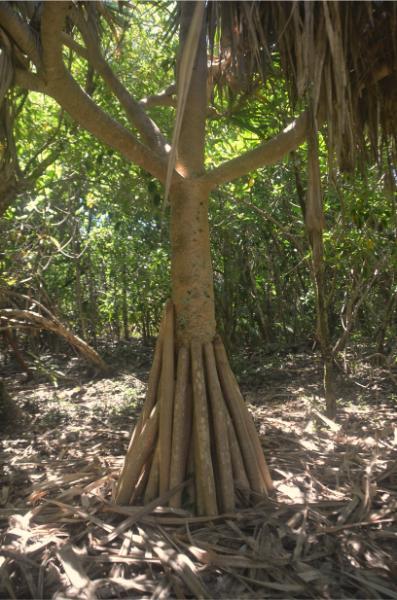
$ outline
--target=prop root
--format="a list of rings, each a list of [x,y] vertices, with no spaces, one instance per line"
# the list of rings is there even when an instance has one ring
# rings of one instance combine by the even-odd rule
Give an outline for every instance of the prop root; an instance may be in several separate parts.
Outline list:
[[[225,350],[219,337],[207,344],[193,339],[189,347],[181,346],[176,354],[174,330],[175,324],[173,303],[168,301],[157,343],[143,410],[133,433],[116,490],[116,501],[121,504],[147,503],[173,489],[178,490],[167,501],[172,508],[185,507],[200,515],[214,515],[234,511],[238,506],[255,502],[271,490],[272,482],[252,418],[248,411],[228,362]],[[193,477],[193,485],[182,487],[182,482]]]

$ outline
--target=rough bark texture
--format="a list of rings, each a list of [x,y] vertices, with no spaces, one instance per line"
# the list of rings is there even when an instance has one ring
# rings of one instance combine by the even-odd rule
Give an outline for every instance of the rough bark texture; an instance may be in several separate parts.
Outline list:
[[[116,492],[116,501],[122,504],[148,502],[158,497],[160,503],[166,503],[175,508],[186,506],[198,514],[215,515],[256,501],[271,490],[272,483],[255,428],[230,367],[222,342],[216,335],[213,282],[208,221],[208,193],[206,188],[193,179],[173,188],[171,196],[172,284],[173,298],[167,304],[157,344],[144,407],[132,437]],[[181,487],[188,480],[193,480],[193,485]]]
[[[255,503],[272,489],[272,483],[256,430],[229,365],[223,345],[219,337],[207,343],[193,339],[190,344],[179,346],[178,361],[174,361],[176,347],[173,339],[174,319],[174,305],[168,301],[166,308],[161,331],[157,344],[146,398],[142,413],[133,433],[115,494],[116,502],[123,504],[147,503],[157,498],[159,504],[168,504],[174,508],[185,507],[200,515],[215,515],[232,511],[237,507]]]
[[[171,229],[172,257],[172,279],[173,301],[175,305],[177,325],[176,329],[178,343],[187,344],[193,339],[205,342],[211,341],[215,334],[215,319],[212,264],[211,263],[208,218],[208,193],[205,187],[199,184],[194,179],[174,188],[171,197],[172,202]]]
[[[186,179],[174,185],[171,190],[172,297],[176,311],[176,335],[179,344],[189,345],[192,340],[204,342],[211,341],[215,334],[215,320],[212,269],[210,251],[208,217],[208,204],[209,186],[198,181],[204,170],[205,125],[207,112],[207,60],[205,30],[202,25],[195,59],[192,68],[192,73],[184,113],[176,116],[182,121],[177,151],[177,169]],[[195,13],[195,2],[181,2],[180,57],[187,49],[189,28]],[[186,85],[178,65],[177,91]]]

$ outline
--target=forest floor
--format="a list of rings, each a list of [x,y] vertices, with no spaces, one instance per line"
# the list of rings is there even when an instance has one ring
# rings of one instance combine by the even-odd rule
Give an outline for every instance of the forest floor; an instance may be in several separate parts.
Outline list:
[[[349,356],[344,367],[350,374],[338,377],[339,414],[337,423],[324,420],[319,359],[309,353],[267,356],[247,355],[236,358],[234,366],[246,399],[251,407],[275,484],[274,496],[255,507],[216,518],[194,518],[187,512],[156,507],[120,508],[111,503],[111,494],[144,394],[152,349],[135,341],[115,347],[106,357],[114,368],[112,375],[102,379],[89,374],[78,358],[41,357],[43,376],[27,383],[9,367],[5,376],[10,392],[22,411],[3,436],[0,449],[1,475],[0,498],[0,598],[397,598],[397,390],[386,371]]]

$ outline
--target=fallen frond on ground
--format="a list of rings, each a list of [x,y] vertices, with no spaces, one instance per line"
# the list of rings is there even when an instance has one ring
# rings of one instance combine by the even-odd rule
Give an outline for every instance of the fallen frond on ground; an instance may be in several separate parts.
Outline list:
[[[136,386],[140,398],[144,390],[139,379],[130,374],[57,389],[58,414],[47,420],[43,411],[52,409],[47,397],[54,392],[49,385],[19,387],[13,395],[24,400],[37,403],[30,430],[4,439],[0,457],[5,472],[0,497],[1,548],[0,553],[0,598],[215,598],[396,598],[395,560],[397,547],[397,419],[392,405],[393,395],[377,396],[377,404],[362,403],[354,406],[344,403],[338,424],[318,417],[321,413],[307,394],[313,385],[311,370],[302,366],[296,374],[281,382],[279,372],[269,373],[267,389],[248,393],[256,425],[268,456],[275,485],[274,495],[255,507],[213,517],[193,517],[187,510],[161,507],[166,498],[158,497],[145,507],[115,505],[111,499],[129,434],[128,428],[136,418],[137,407],[127,415],[113,412],[126,390]],[[108,411],[98,412],[97,401],[111,400]]]

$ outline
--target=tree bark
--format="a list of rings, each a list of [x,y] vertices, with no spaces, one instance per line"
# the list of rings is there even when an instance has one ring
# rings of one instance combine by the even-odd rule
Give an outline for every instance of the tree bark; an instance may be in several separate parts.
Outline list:
[[[79,257],[77,257],[75,263],[75,296],[77,313],[78,321],[78,327],[80,336],[85,340],[87,339],[87,323],[85,311],[84,306],[84,302],[82,284],[81,277],[82,273],[81,262]]]
[[[248,240],[245,238],[244,248],[242,253],[243,257],[245,273],[245,277],[248,289],[250,289],[253,303],[254,315],[257,322],[259,332],[262,338],[264,343],[269,343],[269,335],[267,321],[262,306],[261,300],[258,293],[255,277],[251,263],[248,246]]]
[[[323,383],[326,407],[326,416],[332,419],[336,419],[336,398],[334,386],[334,380],[333,351],[329,333],[326,291],[323,239],[322,230],[320,231],[312,231],[310,237],[310,241],[312,249],[312,263],[316,288],[317,336],[323,361]]]
[[[21,351],[19,350],[17,340],[11,331],[6,329],[3,332],[3,337],[6,345],[10,346],[17,362],[22,369],[26,374],[28,379],[32,378],[33,375]]]
[[[213,275],[210,251],[210,243],[208,217],[208,193],[207,188],[193,180],[189,180],[174,188],[171,197],[171,243],[172,251],[171,262],[172,284],[172,297],[176,311],[176,332],[178,345],[187,344],[193,339],[206,343],[213,340],[215,333],[215,313],[213,283]]]
[[[224,342],[229,352],[235,342],[236,317],[235,314],[235,295],[233,283],[236,279],[234,271],[237,268],[233,259],[230,233],[226,229],[223,233],[222,255],[223,253],[223,281],[221,297],[222,312],[221,315],[221,324]]]
[[[209,185],[201,179],[204,169],[204,139],[207,108],[206,87],[207,74],[205,32],[203,27],[201,32],[184,114],[176,117],[182,118],[176,169],[186,178],[171,185],[171,251],[172,299],[167,305],[157,344],[144,408],[133,434],[116,490],[116,501],[122,503],[147,502],[157,497],[159,504],[169,503],[175,508],[189,504],[194,513],[210,515],[232,511],[238,505],[256,501],[271,489],[272,484],[256,431],[231,370],[222,343],[216,336],[215,310],[208,216]],[[195,6],[194,2],[181,2],[181,47],[183,51]],[[191,478],[193,482],[185,494],[181,487]],[[182,89],[185,82],[178,80],[178,90]]]
[[[97,294],[94,277],[92,261],[88,258],[88,275],[87,273],[88,281],[89,298],[90,310],[90,330],[91,338],[94,348],[96,348],[97,342],[97,333],[98,315]]]

